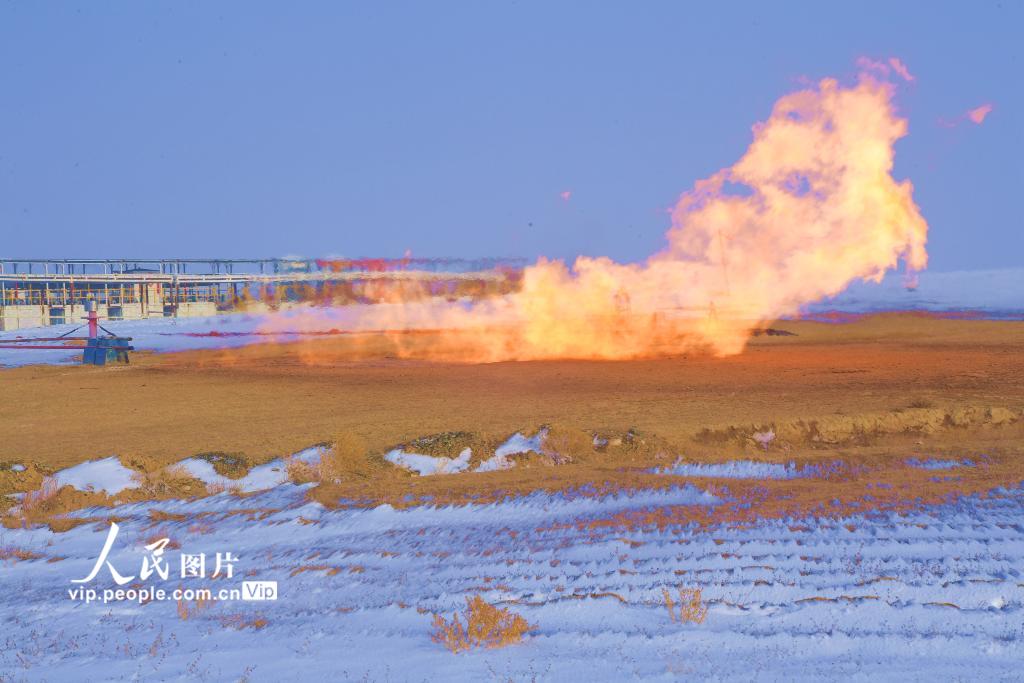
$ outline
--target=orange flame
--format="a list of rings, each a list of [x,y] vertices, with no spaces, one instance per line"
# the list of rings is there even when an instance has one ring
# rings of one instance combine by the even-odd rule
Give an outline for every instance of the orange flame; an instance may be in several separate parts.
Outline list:
[[[520,292],[469,303],[422,300],[338,309],[307,307],[270,316],[264,331],[345,329],[390,331],[396,355],[467,361],[485,361],[566,358],[618,359],[644,357],[702,349],[720,355],[741,353],[753,327],[782,316],[798,313],[803,305],[838,293],[856,279],[878,281],[903,258],[909,270],[918,271],[927,266],[927,225],[912,198],[912,184],[892,178],[894,143],[907,133],[906,121],[893,113],[893,86],[873,68],[862,70],[856,83],[845,87],[832,78],[779,99],[768,120],[753,126],[753,142],[738,163],[696,183],[674,206],[666,247],[643,263],[621,264],[606,258],[578,257],[571,268],[561,261],[542,259],[524,271]],[[426,345],[410,342],[413,330],[434,330],[434,341]],[[906,77],[904,64],[890,65]],[[312,350],[305,358],[315,363],[318,355]]]

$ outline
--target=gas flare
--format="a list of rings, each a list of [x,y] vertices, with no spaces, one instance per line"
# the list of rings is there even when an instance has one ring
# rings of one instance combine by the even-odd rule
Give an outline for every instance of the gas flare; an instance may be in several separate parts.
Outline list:
[[[893,109],[894,86],[878,68],[863,68],[854,83],[846,86],[830,78],[779,99],[767,120],[754,125],[751,146],[737,163],[697,182],[675,205],[665,247],[642,263],[618,263],[608,258],[577,257],[571,268],[561,261],[543,259],[524,269],[520,291],[469,303],[422,300],[338,308],[307,307],[272,315],[262,331],[347,329],[387,331],[397,355],[473,362],[556,358],[623,359],[705,350],[721,356],[742,352],[751,329],[782,316],[798,314],[804,305],[838,293],[856,279],[878,281],[902,259],[909,272],[925,269],[927,225],[912,197],[912,183],[892,178],[894,143],[907,133],[907,124]],[[434,330],[427,344],[407,332]],[[316,363],[317,352],[305,355]]]

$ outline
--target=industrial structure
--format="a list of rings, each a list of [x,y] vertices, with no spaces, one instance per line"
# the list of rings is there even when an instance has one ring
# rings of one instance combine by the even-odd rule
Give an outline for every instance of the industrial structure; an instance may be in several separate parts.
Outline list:
[[[81,317],[87,302],[93,302],[100,317],[112,320],[213,315],[219,311],[272,309],[304,301],[336,305],[437,297],[476,297],[506,293],[517,288],[524,263],[522,259],[428,259],[407,257],[399,259],[31,259],[0,258],[0,331],[69,323]]]
[[[83,350],[82,364],[105,365],[109,363],[128,363],[128,352],[135,349],[129,343],[132,338],[114,335],[100,325],[96,302],[90,300],[85,303],[86,323],[57,337],[40,337],[18,338],[0,341],[0,349],[35,350],[59,350],[66,351]],[[88,329],[88,336],[70,336],[75,332],[87,325]],[[104,335],[98,333],[103,329]]]

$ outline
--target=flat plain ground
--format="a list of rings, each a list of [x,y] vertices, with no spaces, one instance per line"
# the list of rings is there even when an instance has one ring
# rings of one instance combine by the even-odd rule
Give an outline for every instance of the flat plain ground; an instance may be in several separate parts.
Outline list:
[[[3,518],[0,571],[10,590],[0,604],[0,622],[11,635],[0,652],[0,670],[48,680],[179,678],[280,681],[314,677],[352,680],[491,679],[507,680],[736,678],[745,680],[920,679],[1007,680],[1024,652],[1022,581],[1024,488],[1024,323],[941,320],[914,316],[879,316],[847,324],[773,323],[797,336],[755,337],[745,352],[734,357],[684,356],[617,362],[528,362],[473,365],[390,358],[394,340],[333,337],[308,343],[138,356],[129,368],[33,367],[0,371],[0,465],[29,461],[54,469],[112,453],[171,461],[210,451],[240,454],[252,462],[285,455],[351,430],[379,451],[418,437],[460,430],[501,439],[548,423],[622,439],[587,456],[559,467],[528,456],[507,470],[422,477],[384,466],[365,478],[358,467],[311,487],[284,482],[246,495],[210,490],[207,496],[159,491],[159,478],[110,497],[63,488]],[[109,560],[132,573],[145,547],[163,536],[182,552],[235,553],[240,577],[278,582],[281,599],[264,602],[221,600],[64,603],[71,578],[86,576],[112,521],[123,529]],[[521,644],[454,655],[432,639],[435,617],[448,618],[472,596],[517,613],[532,626]],[[651,443],[672,445],[689,460],[751,458],[800,461],[801,471],[780,465],[728,475],[729,464],[651,471],[652,449],[633,460],[624,436],[631,428]],[[760,452],[744,436],[770,422],[789,443]],[[437,342],[430,334],[404,340],[415,358]],[[813,424],[817,440],[794,438],[793,426]],[[208,577],[187,587],[217,589],[233,583]],[[686,599],[696,600],[699,616],[682,616]],[[0,467],[8,481],[28,475]]]
[[[801,321],[773,323],[795,336],[758,336],[739,355],[722,358],[698,354],[623,361],[547,361],[470,364],[417,360],[417,349],[428,349],[434,341],[430,334],[415,335],[410,358],[393,358],[389,341],[337,337],[285,344],[261,344],[238,349],[155,354],[137,353],[127,367],[37,366],[0,370],[0,462],[29,461],[54,469],[104,455],[139,456],[170,462],[201,453],[227,452],[257,463],[333,439],[341,430],[359,434],[372,449],[381,450],[426,435],[460,430],[497,438],[550,423],[613,433],[634,429],[685,449],[701,429],[901,410],[909,406],[961,404],[1005,407],[1018,413],[1024,406],[1024,322],[954,320],[907,314],[885,314],[842,324]]]

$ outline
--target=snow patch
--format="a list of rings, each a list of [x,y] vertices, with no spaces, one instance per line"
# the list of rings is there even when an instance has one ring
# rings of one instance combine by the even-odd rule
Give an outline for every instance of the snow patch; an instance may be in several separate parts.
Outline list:
[[[137,488],[133,470],[124,466],[116,456],[111,456],[104,459],[89,461],[57,472],[54,476],[59,487],[69,485],[78,490],[102,492],[112,495],[129,488]]]
[[[413,453],[406,453],[400,448],[388,452],[384,457],[388,462],[414,471],[421,476],[426,476],[438,474],[451,474],[463,472],[468,469],[470,457],[472,453],[470,448],[464,449],[457,458],[438,457]]]
[[[671,475],[747,479],[790,479],[811,476],[816,469],[812,467],[808,468],[798,469],[793,461],[787,464],[761,462],[745,460],[738,460],[719,463],[706,464],[690,463],[678,461],[670,467],[662,468],[656,468],[650,471],[657,474],[666,474]]]
[[[290,456],[285,460],[300,462],[309,465],[314,465],[319,464],[322,458],[329,450],[327,446],[313,446]]]
[[[928,470],[943,470],[974,466],[974,462],[968,459],[960,460],[944,460],[930,459],[922,460],[915,458],[905,460],[906,464],[912,467]]]
[[[222,487],[229,490],[238,490],[245,493],[250,493],[273,488],[289,481],[285,461],[279,457],[264,464],[251,468],[245,476],[235,479],[224,476],[218,473],[210,462],[200,458],[190,458],[178,463],[189,475],[201,481],[208,486]]]
[[[201,481],[208,486],[216,486],[231,490],[236,489],[246,493],[273,488],[288,481],[286,468],[282,459],[276,459],[262,465],[254,467],[243,477],[236,479],[229,478],[218,473],[210,462],[200,458],[190,458],[178,463],[189,475]]]
[[[496,449],[494,455],[481,463],[474,471],[483,472],[510,469],[516,464],[508,457],[513,455],[530,452],[540,453],[543,439],[548,431],[542,428],[534,437],[527,437],[518,431],[504,443]]]

